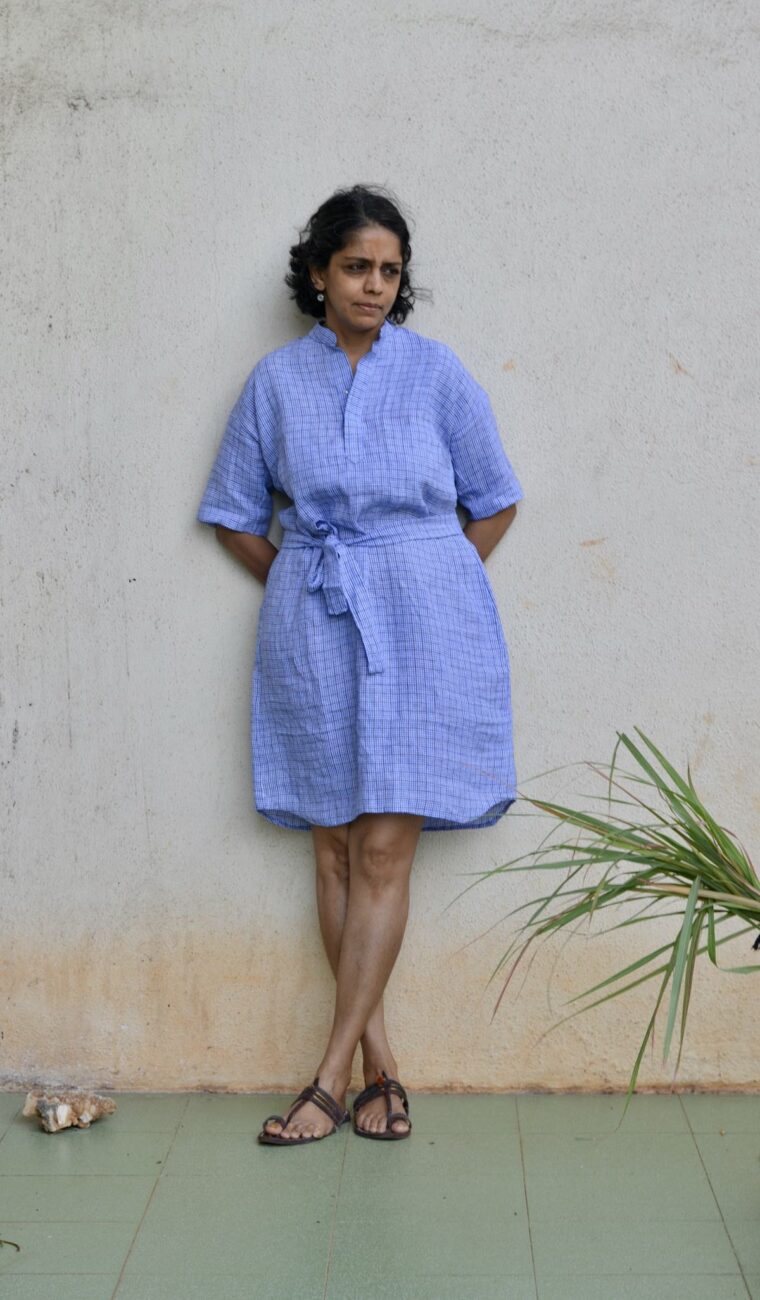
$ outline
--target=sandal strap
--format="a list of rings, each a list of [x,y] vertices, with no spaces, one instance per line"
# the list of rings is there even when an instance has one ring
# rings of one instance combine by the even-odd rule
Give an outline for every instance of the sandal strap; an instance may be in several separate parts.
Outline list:
[[[306,1094],[307,1090],[305,1088],[298,1096],[285,1115],[273,1115],[264,1120],[262,1126],[262,1130],[270,1123],[274,1121],[280,1124],[283,1129],[287,1126],[291,1119],[309,1098]]]
[[[262,1122],[262,1130],[269,1123],[274,1121],[280,1124],[284,1129],[299,1109],[307,1102],[311,1102],[324,1112],[335,1123],[336,1127],[344,1121],[345,1113],[334,1098],[324,1089],[319,1086],[317,1075],[312,1084],[306,1085],[299,1094],[287,1112],[286,1116],[278,1115],[272,1115]]]
[[[387,1129],[392,1130],[392,1124],[396,1121],[403,1122],[410,1131],[412,1127],[412,1122],[406,1113],[398,1112],[394,1112],[387,1116]]]
[[[303,1092],[304,1100],[310,1101],[331,1118],[336,1126],[340,1125],[344,1120],[345,1112],[333,1096],[319,1085],[317,1075],[311,1085],[307,1085]]]
[[[389,1117],[391,1112],[391,1104],[390,1097],[391,1093],[395,1094],[401,1099],[405,1112],[409,1112],[409,1105],[407,1093],[402,1084],[398,1080],[391,1078],[383,1070],[377,1079],[378,1086],[380,1086],[385,1094],[387,1110]]]
[[[383,1095],[383,1089],[374,1082],[365,1087],[356,1097],[353,1104],[353,1108],[355,1113],[371,1100]]]
[[[354,1114],[370,1101],[380,1096],[384,1096],[386,1105],[386,1125],[388,1129],[394,1119],[402,1119],[406,1121],[411,1129],[411,1122],[408,1118],[409,1106],[407,1091],[399,1081],[388,1076],[385,1071],[381,1071],[374,1082],[366,1086],[354,1101]],[[401,1098],[405,1113],[392,1112],[391,1093]]]

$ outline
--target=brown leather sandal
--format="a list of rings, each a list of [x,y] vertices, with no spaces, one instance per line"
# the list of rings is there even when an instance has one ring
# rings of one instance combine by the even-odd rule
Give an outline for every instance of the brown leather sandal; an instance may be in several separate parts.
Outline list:
[[[376,1081],[366,1086],[364,1090],[358,1094],[353,1103],[353,1131],[360,1136],[379,1140],[398,1140],[407,1138],[411,1131],[412,1123],[409,1117],[409,1104],[406,1090],[399,1081],[389,1077],[384,1070],[377,1075]],[[365,1104],[381,1095],[385,1097],[387,1115],[385,1131],[372,1132],[359,1127],[357,1123],[357,1113]],[[392,1112],[391,1092],[400,1097],[405,1110]],[[391,1126],[395,1120],[402,1120],[408,1126],[402,1131],[394,1131]]]
[[[264,1120],[261,1131],[258,1135],[258,1141],[263,1144],[295,1146],[321,1140],[337,1131],[342,1125],[350,1120],[349,1112],[341,1107],[334,1097],[319,1086],[318,1075],[311,1085],[307,1085],[298,1096],[285,1117],[281,1115],[271,1115]],[[274,1121],[280,1123],[283,1130],[291,1118],[306,1102],[312,1102],[333,1120],[333,1128],[321,1135],[295,1138],[284,1137],[280,1134],[267,1132],[266,1125]]]

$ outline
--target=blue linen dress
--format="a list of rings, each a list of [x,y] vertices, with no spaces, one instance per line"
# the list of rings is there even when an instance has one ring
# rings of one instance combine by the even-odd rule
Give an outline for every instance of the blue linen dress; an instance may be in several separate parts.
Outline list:
[[[278,513],[284,536],[266,580],[257,631],[252,680],[251,728],[254,807],[271,823],[294,829],[344,824],[363,812],[405,812],[423,815],[422,831],[491,826],[516,800],[508,651],[490,581],[476,548],[465,535],[455,509],[458,500],[475,519],[490,516],[522,498],[522,489],[501,443],[489,398],[449,346],[386,320],[371,348],[353,370],[333,331],[323,322],[258,360],[233,408],[198,513],[198,520],[265,537],[271,524],[273,488],[293,502]]]

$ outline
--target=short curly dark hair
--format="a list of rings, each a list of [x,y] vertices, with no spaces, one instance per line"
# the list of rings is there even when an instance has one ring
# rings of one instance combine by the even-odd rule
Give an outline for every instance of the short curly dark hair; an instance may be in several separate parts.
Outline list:
[[[411,256],[411,246],[409,228],[395,196],[385,187],[356,184],[349,188],[337,190],[317,208],[299,234],[299,242],[290,247],[290,271],[284,278],[300,310],[318,319],[325,317],[324,304],[318,300],[309,272],[309,267],[325,269],[334,253],[344,247],[350,235],[370,224],[381,225],[398,236],[402,254],[402,265],[398,294],[387,316],[395,323],[402,323],[413,309],[418,290],[412,286],[408,269]]]

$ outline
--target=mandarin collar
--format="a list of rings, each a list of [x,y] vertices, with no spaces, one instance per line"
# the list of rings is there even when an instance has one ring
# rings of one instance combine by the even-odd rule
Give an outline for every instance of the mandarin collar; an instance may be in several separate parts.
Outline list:
[[[327,326],[323,321],[316,321],[307,336],[317,342],[334,349],[339,347],[337,337],[334,331]],[[371,346],[370,351],[387,344],[396,326],[386,316],[376,338]]]

